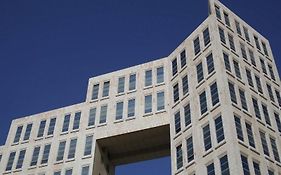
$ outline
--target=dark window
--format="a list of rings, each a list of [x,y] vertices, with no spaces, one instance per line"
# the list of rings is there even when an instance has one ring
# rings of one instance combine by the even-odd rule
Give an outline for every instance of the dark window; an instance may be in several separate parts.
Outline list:
[[[198,83],[202,81],[204,78],[204,76],[203,65],[201,61],[196,67],[197,71],[197,79]]]
[[[164,110],[165,108],[165,98],[164,91],[160,91],[162,92],[158,92],[157,95],[157,111]]]
[[[235,20],[235,24],[237,33],[240,35],[242,35],[240,24],[237,20]]]
[[[151,86],[152,84],[152,70],[146,70],[145,73],[145,86]]]
[[[211,95],[212,103],[213,107],[214,106],[219,103],[219,96],[217,87],[217,83],[216,82],[214,83],[210,86]]]
[[[243,155],[241,155],[241,158],[243,170],[244,175],[250,175],[250,173],[248,161],[247,157]]]
[[[256,83],[258,90],[260,93],[263,93],[262,85],[261,84],[260,77],[257,75],[255,75]]]
[[[278,162],[280,162],[280,158],[278,150],[276,143],[276,139],[275,139],[271,137],[270,136],[270,140],[273,153],[274,157],[274,159]]]
[[[123,117],[123,108],[124,104],[123,101],[121,102],[117,102],[116,105],[116,114],[115,119],[118,120],[122,119]]]
[[[205,113],[205,111],[206,113],[208,109],[207,108],[206,92],[204,90],[199,96],[200,101],[200,105],[201,115]]]
[[[251,124],[246,122],[245,125],[246,125],[246,129],[249,143],[249,145],[255,148],[255,145],[254,136]]]
[[[268,145],[266,139],[265,133],[261,131],[259,132],[260,134],[261,140],[263,151],[264,154],[268,156],[270,156],[269,153]]]
[[[50,121],[47,135],[53,135],[54,133],[56,122],[56,118],[52,118]]]
[[[262,44],[263,50],[266,56],[270,56],[268,54],[268,51],[265,43],[263,41]]]
[[[174,85],[173,88],[173,93],[174,103],[178,101],[179,99],[179,90],[178,83]]]
[[[277,126],[279,132],[281,133],[281,123],[280,119],[279,114],[275,112],[274,114]]]
[[[234,51],[236,50],[233,36],[230,34],[228,34],[229,44],[230,44],[230,48]]]
[[[59,146],[57,154],[56,161],[62,161],[64,157],[65,148],[66,144],[66,141],[61,141],[59,144]]]
[[[257,36],[254,36],[254,39],[256,47],[258,50],[261,50],[259,40]]]
[[[73,128],[71,129],[75,130],[79,129],[80,125],[81,112],[76,112],[74,117]]]
[[[30,166],[33,166],[37,165],[39,155],[40,151],[40,146],[38,146],[34,148],[32,156],[32,160],[31,161]]]
[[[176,157],[177,169],[179,169],[183,167],[183,163],[182,150],[182,145],[180,145],[176,147]]]
[[[249,86],[254,87],[253,81],[252,77],[251,72],[250,70],[246,68],[246,74]]]
[[[228,13],[224,12],[225,24],[229,27],[231,27]]]
[[[68,159],[72,159],[75,158],[76,148],[77,143],[77,139],[71,139],[69,147],[68,158]]]
[[[252,98],[253,105],[256,118],[260,119],[261,121],[261,115],[259,107],[258,102],[255,98]]]
[[[219,27],[219,31],[220,39],[222,43],[226,44],[226,41],[224,31],[223,29]]]
[[[212,163],[208,165],[207,168],[207,175],[215,175],[215,170],[214,163]]]
[[[275,101],[272,89],[271,85],[267,84],[266,83],[267,87],[268,93],[271,101],[275,102]]]
[[[260,59],[261,67],[264,74],[267,74],[267,71],[264,60],[261,58]]]
[[[88,126],[92,126],[95,125],[96,112],[96,108],[91,108],[89,112],[88,125]]]
[[[33,124],[31,123],[27,125],[25,132],[24,139],[22,140],[26,141],[24,140],[29,140],[30,137]]]
[[[215,7],[216,17],[221,20],[221,16],[220,7],[219,7],[215,5]]]
[[[268,175],[274,175],[274,171],[272,170],[268,170]]]
[[[46,123],[46,120],[42,120],[40,123],[39,128],[37,135],[37,137],[43,137]]]
[[[208,74],[212,73],[214,70],[214,64],[213,57],[212,53],[208,55],[206,59],[207,64]]]
[[[119,77],[118,80],[118,88],[117,93],[123,93],[125,90],[125,77]]]
[[[204,45],[206,46],[210,43],[210,39],[209,28],[207,28],[203,31]]]
[[[194,160],[194,155],[193,144],[193,140],[192,136],[190,137],[186,140],[187,150],[187,161],[190,162],[193,160]]]
[[[184,108],[185,122],[185,126],[189,126],[187,125],[191,124],[191,113],[190,104],[187,104]]]
[[[14,139],[13,143],[14,142],[15,143],[19,142],[23,128],[23,126],[18,126],[16,132]]]
[[[209,150],[212,146],[211,136],[209,124],[203,127],[203,133],[204,143],[205,151]]]
[[[180,132],[181,130],[181,124],[180,111],[179,111],[175,114],[174,118],[175,116],[175,130],[176,134]]]
[[[253,161],[253,163],[255,175],[261,175],[260,167],[258,162]]]
[[[267,106],[264,104],[262,104],[262,107],[264,116],[266,123],[267,124],[271,126],[270,116],[269,115]]]
[[[152,111],[152,95],[146,95],[145,98],[145,111],[144,109],[145,114],[153,112]]]
[[[273,67],[269,64],[268,63],[268,67],[271,78],[272,79],[275,81],[276,79],[275,80],[275,75],[273,69]]]
[[[236,130],[237,136],[238,139],[242,141],[244,141],[243,132],[241,124],[241,120],[238,116],[234,115],[235,123]]]
[[[250,49],[248,49],[251,62],[252,65],[256,66],[256,62],[254,54],[252,50]]]
[[[220,160],[221,175],[230,175],[228,162],[228,158],[226,154],[225,156],[221,157]]]
[[[9,154],[8,163],[7,161],[6,171],[11,171],[13,166],[16,153],[17,152],[12,152]]]
[[[279,106],[281,107],[281,99],[280,92],[276,89],[275,88],[275,92]]]
[[[16,169],[21,169],[22,168],[25,156],[26,150],[21,150],[19,154],[19,156],[17,162]]]
[[[99,88],[99,84],[95,84],[94,86],[93,84],[92,96],[92,100],[98,99]]]
[[[223,52],[224,61],[225,69],[231,72],[231,67],[228,54],[224,53]]]
[[[231,101],[236,104],[237,104],[237,100],[235,90],[234,84],[230,82],[228,82],[230,94]]]
[[[93,135],[89,135],[91,136],[87,136],[86,138],[84,152],[84,156],[88,156],[92,154],[92,149],[93,139]]]
[[[224,132],[222,118],[221,116],[220,116],[216,118],[215,121],[215,127],[216,131],[217,141],[219,143],[224,140]]]
[[[186,64],[186,52],[184,49],[180,54],[181,64],[181,68],[183,68]]]
[[[247,60],[248,59],[247,56],[246,49],[244,44],[240,43],[241,53],[243,58]]]
[[[233,60],[234,68],[236,77],[240,78],[241,80],[241,74],[239,64],[237,61]]]
[[[72,115],[68,114],[66,116],[65,114],[63,125],[62,132],[67,132],[69,130],[70,116]]]
[[[107,117],[107,105],[103,105],[102,107],[101,105],[100,112],[100,118],[99,122],[100,124],[105,123],[106,123]]]
[[[105,83],[104,81],[103,88],[103,92],[102,97],[107,97],[109,95],[110,81],[106,81]]]
[[[248,110],[247,102],[245,94],[245,91],[241,89],[239,89],[240,98],[242,107],[244,110]]]
[[[165,82],[164,81],[164,68],[162,67],[158,67],[157,70],[157,84]]]
[[[136,74],[131,74],[129,78],[129,91],[137,89],[136,88]]]
[[[243,28],[246,40],[249,42],[250,42],[250,39],[248,30],[244,25]]]
[[[195,38],[193,42],[194,46],[194,52],[196,56],[201,50],[200,45],[200,41],[198,36],[196,39]]]
[[[188,75],[185,75],[182,79],[182,87],[183,95],[186,95],[187,94],[189,90],[188,79]]]
[[[177,58],[175,58],[172,62],[172,74],[174,77],[175,73],[176,75],[178,71],[177,68]]]
[[[41,159],[41,164],[47,164],[48,162],[50,152],[51,148],[51,144],[46,144],[48,145],[45,145],[43,152],[42,161]]]
[[[128,117],[132,117],[135,116],[135,99],[132,99],[128,100]]]

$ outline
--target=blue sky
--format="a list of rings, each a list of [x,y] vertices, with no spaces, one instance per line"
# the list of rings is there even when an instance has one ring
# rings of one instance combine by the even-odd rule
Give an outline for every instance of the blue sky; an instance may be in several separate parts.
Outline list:
[[[112,0],[83,0],[79,1],[67,0],[50,0],[46,1],[30,0],[26,1],[18,0],[0,0],[0,7],[0,104],[1,108],[0,113],[1,120],[0,125],[0,144],[4,144],[12,119],[61,107],[85,101],[87,82],[90,77],[142,63],[168,55],[182,41],[207,17],[207,0],[198,0],[194,1],[184,0],[173,1],[163,0],[124,0],[120,1]],[[279,68],[281,64],[281,49],[278,48],[281,40],[281,19],[280,2],[275,0],[253,0],[222,0],[223,3],[229,7],[247,22],[269,39]],[[142,174],[151,175],[159,174],[166,175],[170,168],[168,157],[161,160],[118,168],[117,175]],[[155,172],[151,172],[152,168],[156,168]]]

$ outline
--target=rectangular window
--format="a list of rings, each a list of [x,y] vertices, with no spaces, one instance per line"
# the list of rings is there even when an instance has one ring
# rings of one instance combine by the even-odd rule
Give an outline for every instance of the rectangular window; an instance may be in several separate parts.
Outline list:
[[[242,35],[240,24],[237,20],[235,20],[235,24],[237,33],[238,33],[241,37]]]
[[[91,108],[89,111],[88,126],[91,126],[95,125],[96,112],[96,108]]]
[[[179,99],[179,90],[178,83],[174,85],[173,88],[173,95],[174,103],[176,103]]]
[[[208,165],[207,168],[207,175],[215,175],[215,170],[214,163],[212,163]]]
[[[76,112],[74,118],[73,126],[73,130],[75,130],[79,129],[80,125],[81,112]]]
[[[191,111],[190,104],[187,104],[184,108],[185,123],[185,126],[187,126],[191,124]]]
[[[258,162],[253,161],[253,164],[255,175],[261,175],[260,166]]]
[[[217,87],[217,83],[216,82],[214,83],[210,86],[211,95],[212,103],[213,107],[214,106],[219,103],[219,96]]]
[[[50,152],[51,148],[51,144],[48,144],[44,146],[43,155],[41,160],[41,164],[47,164],[48,162]]]
[[[199,84],[204,78],[204,76],[203,65],[201,61],[196,67],[197,71],[197,80]]]
[[[281,107],[281,97],[280,92],[276,89],[275,88],[275,92],[279,106]]]
[[[262,107],[264,116],[266,123],[267,124],[271,126],[270,116],[269,115],[267,106],[264,104],[262,104]]]
[[[230,94],[231,100],[233,103],[237,104],[237,100],[235,90],[234,84],[230,82],[228,82]]]
[[[205,113],[205,111],[206,113],[208,109],[207,104],[206,93],[204,90],[199,96],[200,101],[200,105],[201,115]]]
[[[187,150],[187,161],[190,162],[193,160],[194,160],[194,153],[193,144],[193,140],[192,136],[190,137],[186,140]]]
[[[56,122],[56,118],[51,118],[49,125],[48,131],[47,135],[53,135],[54,133]]]
[[[69,114],[68,114],[64,116],[64,120],[63,125],[62,132],[68,132],[69,128],[70,120],[71,115]]]
[[[36,146],[33,151],[32,158],[30,165],[31,166],[36,166],[37,164],[40,151],[40,146]]]
[[[42,120],[40,123],[39,128],[37,135],[37,137],[43,137],[46,123],[46,120]]]
[[[186,51],[184,50],[180,53],[181,67],[182,69],[186,64]]]
[[[179,111],[174,115],[175,119],[175,132],[176,134],[180,132],[181,130],[181,122],[180,111]]]
[[[235,123],[236,130],[237,136],[237,138],[242,141],[244,141],[243,132],[241,124],[241,120],[240,117],[239,117],[236,115],[234,115]]]
[[[256,47],[258,50],[261,50],[259,40],[257,36],[254,36],[254,39]]]
[[[250,42],[250,39],[248,30],[244,25],[243,28],[246,40],[249,42]]]
[[[172,74],[173,76],[177,74],[178,70],[177,69],[177,58],[174,58],[173,62],[172,60]]]
[[[195,55],[199,54],[199,53],[201,50],[200,45],[200,41],[198,36],[197,38],[193,40],[194,50]]]
[[[16,169],[21,169],[22,168],[25,156],[26,150],[21,150],[19,154],[19,156],[17,162]]]
[[[93,139],[93,135],[89,135],[91,136],[87,136],[86,138],[84,152],[84,156],[88,156],[92,154],[92,149]]]
[[[100,119],[99,123],[101,124],[106,123],[107,117],[107,105],[103,105],[102,107],[101,105],[100,115]]]
[[[107,82],[104,82],[103,86],[103,90],[102,97],[106,97],[109,96],[110,81],[105,81]]]
[[[119,77],[118,80],[118,89],[117,93],[124,93],[125,89],[125,77]]]
[[[71,169],[69,169],[65,171],[65,175],[72,175],[72,171],[74,170]]]
[[[54,172],[54,174],[52,175],[61,175],[61,171],[58,171]]]
[[[165,100],[164,91],[160,92],[158,92],[157,95],[157,111],[164,110],[165,108]]]
[[[165,82],[164,81],[164,68],[162,67],[158,67],[157,70],[157,84]]]
[[[219,31],[220,39],[222,43],[226,44],[225,34],[223,29],[220,27],[219,26]]]
[[[135,99],[132,99],[128,100],[128,117],[132,117],[135,116]]]
[[[248,49],[251,62],[252,65],[256,66],[256,62],[254,54],[252,50],[250,49]]]
[[[241,89],[239,89],[240,98],[241,102],[242,108],[247,111],[248,109],[247,102],[245,94],[245,91]]]
[[[256,84],[259,92],[262,93],[263,93],[262,85],[261,84],[260,77],[257,75],[255,75]]]
[[[269,57],[267,47],[265,43],[263,42],[262,41],[262,45],[264,53],[267,57],[268,55]]]
[[[273,67],[269,64],[268,63],[268,67],[271,79],[273,79],[275,81],[276,80],[275,75],[273,69]]]
[[[253,147],[254,149],[255,147],[255,145],[254,136],[251,124],[246,122],[245,125],[246,125],[246,129],[249,143],[249,145]]]
[[[23,140],[25,140],[23,141],[29,140],[31,133],[33,124],[31,123],[27,125],[24,136]]]
[[[212,73],[214,70],[214,64],[213,57],[212,53],[208,55],[206,59],[207,64],[208,74]]]
[[[215,121],[215,126],[217,139],[217,143],[219,143],[224,140],[224,132],[222,118],[221,116],[220,116],[216,118]]]
[[[89,175],[90,167],[89,166],[85,166],[81,168],[83,169],[82,170],[81,175]]]
[[[278,113],[275,112],[274,114],[277,126],[279,132],[281,133],[281,121]]]
[[[248,58],[247,57],[246,48],[244,44],[240,43],[241,53],[243,58],[247,60]]]
[[[226,155],[222,157],[221,156],[220,161],[221,175],[230,175],[229,168],[228,159],[227,155]]]
[[[16,132],[13,143],[18,143],[20,140],[21,135],[23,128],[23,126],[18,126]]]
[[[223,52],[224,61],[225,69],[231,72],[231,67],[228,54],[224,53]]]
[[[210,39],[209,28],[207,28],[203,31],[204,45],[206,46],[210,43]]]
[[[237,61],[233,60],[234,67],[236,78],[237,76],[240,80],[241,78],[241,74],[239,64]]]
[[[152,84],[152,70],[146,70],[145,73],[145,86],[151,86]]]
[[[74,159],[75,157],[76,151],[77,139],[75,138],[76,139],[71,139],[69,147],[68,155],[68,159]]]
[[[203,127],[203,135],[204,143],[205,151],[209,150],[212,146],[211,135],[210,131],[210,127],[208,123],[207,125]]]
[[[17,152],[12,152],[9,154],[8,163],[7,161],[6,171],[11,171],[13,166],[16,153]]]
[[[251,71],[250,70],[246,68],[246,74],[249,86],[254,87],[252,76]]]
[[[235,45],[234,39],[232,35],[230,34],[228,34],[228,37],[231,50],[235,51],[236,50]]]
[[[267,74],[267,70],[265,65],[265,61],[261,58],[260,59],[261,67],[264,74]]]
[[[253,105],[256,118],[260,119],[261,121],[261,115],[259,107],[258,102],[255,98],[252,98]]]
[[[224,12],[225,24],[229,27],[231,27],[228,13]]]
[[[245,156],[241,154],[241,158],[243,170],[244,175],[250,175],[250,171],[248,162],[248,158]]]
[[[220,9],[219,7],[215,5],[215,7],[216,17],[221,20],[221,16]]]
[[[129,91],[135,90],[136,88],[136,74],[131,74],[129,78]]]
[[[265,133],[261,131],[259,131],[262,145],[263,151],[264,154],[268,156],[270,156],[269,153],[268,145],[266,139]]]
[[[153,112],[152,111],[152,95],[146,95],[145,98],[145,108],[144,112],[145,114]]]
[[[177,169],[179,169],[183,167],[183,163],[182,150],[182,145],[180,145],[176,147],[176,157]]]
[[[274,171],[269,169],[268,170],[268,175],[274,175]]]
[[[118,120],[122,119],[123,117],[123,108],[124,104],[123,101],[121,102],[117,102],[116,105],[116,114],[115,119]]]
[[[99,88],[99,84],[95,84],[93,85],[92,96],[92,100],[94,100],[98,99]]]
[[[271,101],[275,102],[275,101],[273,93],[272,88],[270,84],[266,84],[269,96]]]
[[[187,94],[189,90],[188,79],[188,75],[185,75],[182,79],[182,87],[183,95],[186,95]]]
[[[56,161],[62,161],[64,159],[64,155],[66,143],[66,141],[61,141],[59,144],[59,146],[57,154]]]
[[[271,137],[270,136],[270,140],[273,153],[274,157],[274,159],[278,162],[280,162],[280,158],[277,146],[276,141],[277,140],[273,138]]]

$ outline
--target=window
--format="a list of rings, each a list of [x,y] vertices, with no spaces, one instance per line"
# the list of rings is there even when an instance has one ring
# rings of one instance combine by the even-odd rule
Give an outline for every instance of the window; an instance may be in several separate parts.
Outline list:
[[[252,98],[253,105],[256,118],[260,119],[261,121],[261,115],[259,107],[258,102],[255,98]]]
[[[33,151],[32,158],[30,165],[31,166],[36,166],[37,164],[40,151],[40,146],[36,146]]]
[[[236,130],[237,136],[237,138],[242,141],[244,141],[243,132],[241,124],[241,120],[240,117],[239,117],[236,115],[234,115],[235,123]]]
[[[221,175],[230,175],[228,162],[228,158],[226,154],[225,156],[221,157],[220,160]]]
[[[190,137],[186,140],[187,150],[187,161],[190,162],[193,160],[194,160],[194,156],[193,143],[192,136]]]
[[[210,39],[209,28],[207,28],[203,31],[204,45],[206,46],[210,43]]]
[[[275,88],[275,92],[279,106],[281,107],[281,99],[280,92],[276,89]]]
[[[52,175],[61,175],[61,171],[58,171],[54,172],[54,174]]]
[[[262,104],[262,107],[264,116],[266,123],[267,124],[271,126],[271,123],[268,111],[267,106],[264,104]]]
[[[98,99],[99,88],[99,84],[95,84],[93,85],[92,96],[92,100],[94,100]]]
[[[181,130],[181,122],[180,111],[179,111],[174,115],[175,119],[175,132],[176,134],[180,132]]]
[[[247,157],[241,154],[241,158],[242,164],[244,175],[250,175],[250,173],[248,161]]]
[[[177,74],[178,70],[177,69],[177,58],[174,58],[173,62],[172,60],[172,74],[173,76]]]
[[[274,159],[278,162],[280,162],[280,157],[278,151],[278,149],[276,143],[276,139],[271,137],[270,136],[270,140],[273,153],[274,157]]]
[[[225,24],[229,27],[231,27],[228,13],[224,12]]]
[[[268,54],[268,51],[265,43],[263,42],[262,41],[262,45],[264,53],[266,56],[270,56]]]
[[[187,104],[184,108],[185,123],[185,126],[187,126],[191,124],[191,113],[190,104]]]
[[[188,75],[185,75],[182,79],[182,87],[183,95],[186,95],[187,94],[189,90],[188,79]]]
[[[128,117],[132,117],[135,116],[135,99],[130,99],[128,102]]]
[[[237,104],[237,100],[235,90],[234,84],[230,82],[228,82],[230,94],[231,100],[233,103]]]
[[[208,123],[207,125],[203,127],[203,135],[204,143],[205,151],[209,150],[212,146],[211,135],[210,131],[210,127]]]
[[[250,39],[248,30],[244,25],[243,28],[246,40],[249,42],[250,42]]]
[[[103,88],[103,92],[102,97],[107,97],[109,95],[110,81],[106,81],[105,83],[104,81]]]
[[[200,41],[198,36],[197,38],[193,40],[194,50],[195,55],[197,55],[201,50],[200,45]]]
[[[181,67],[182,69],[186,64],[186,51],[184,50],[180,53]]]
[[[179,90],[178,83],[174,85],[173,88],[173,95],[174,103],[176,103],[179,99]]]
[[[136,74],[131,74],[129,78],[129,91],[135,90],[136,88]]]
[[[76,148],[77,143],[77,139],[75,138],[76,139],[71,139],[69,147],[68,158],[68,159],[72,159],[75,158]]]
[[[214,83],[210,86],[211,95],[212,103],[213,107],[214,106],[219,103],[219,96],[217,87],[217,83],[216,82]]]
[[[263,93],[262,85],[261,84],[260,77],[257,75],[255,75],[256,84],[259,92],[262,93]]]
[[[217,141],[219,144],[223,139],[224,141],[224,130],[223,128],[222,117],[220,116],[216,118],[215,121],[215,127],[216,131]]]
[[[224,31],[221,27],[219,27],[219,31],[220,39],[222,43],[226,44],[226,41]]]
[[[42,120],[40,123],[38,132],[37,137],[43,137],[46,123],[46,120]]]
[[[271,101],[275,102],[275,101],[273,93],[272,88],[270,84],[266,84],[269,96]]]
[[[215,170],[214,163],[212,163],[208,165],[207,168],[207,175],[215,175]]]
[[[254,161],[253,160],[253,164],[255,175],[261,175],[260,167],[258,162]]]
[[[41,160],[41,164],[47,164],[48,162],[50,152],[51,146],[51,144],[48,144],[44,146],[44,148],[43,155]]]
[[[164,68],[162,67],[158,67],[157,70],[157,84],[165,82],[164,81]]]
[[[215,5],[215,7],[216,17],[221,20],[221,16],[220,9],[219,7]]]
[[[33,124],[31,123],[27,125],[24,136],[23,140],[26,141],[24,140],[29,140],[30,137]]]
[[[74,118],[73,126],[73,130],[75,130],[79,129],[80,125],[81,112],[76,112]]]
[[[51,118],[49,125],[48,131],[47,135],[53,135],[54,133],[54,131],[56,123],[56,118]]]
[[[16,153],[17,152],[12,152],[9,154],[8,163],[7,161],[6,171],[11,171],[13,166],[14,161]]]
[[[241,89],[239,89],[240,98],[241,102],[242,108],[247,111],[248,110],[247,101],[245,95],[245,91]]]
[[[65,175],[72,175],[72,169],[69,169],[65,171]]]
[[[237,20],[235,20],[235,24],[237,33],[238,33],[241,37],[242,35],[240,24]]]
[[[224,53],[223,52],[224,61],[225,69],[231,72],[231,68],[228,54]]]
[[[146,95],[145,98],[145,108],[144,112],[145,114],[153,112],[152,111],[152,95]]]
[[[276,80],[275,75],[273,69],[273,67],[269,64],[268,63],[268,67],[271,79],[273,79],[275,81]]]
[[[248,59],[247,56],[246,49],[244,44],[240,43],[241,53],[243,58],[247,60]]]
[[[269,169],[268,170],[268,175],[274,175],[274,171]]]
[[[81,175],[89,175],[90,167],[89,166],[85,166],[81,168],[83,169],[82,170]]]
[[[246,68],[246,74],[249,86],[254,87],[253,81],[252,77],[251,72],[250,70]]]
[[[200,101],[200,105],[201,115],[205,113],[206,111],[207,113],[208,107],[207,106],[206,93],[204,90],[199,96]]]
[[[18,143],[20,139],[23,128],[23,126],[18,126],[16,132],[13,143]]]
[[[145,86],[151,86],[152,84],[152,70],[146,70],[145,73]]]
[[[254,136],[251,124],[246,122],[245,125],[246,125],[246,129],[249,143],[249,145],[253,147],[254,149],[255,147],[255,145]]]
[[[0,153],[0,162],[1,164],[2,155]]]
[[[267,71],[264,60],[261,58],[260,59],[261,67],[264,74],[267,74]]]
[[[208,74],[212,73],[214,70],[214,66],[213,57],[212,53],[208,55],[206,59],[208,71]]]
[[[233,36],[230,34],[228,34],[228,37],[231,50],[235,51],[236,50]]]
[[[279,132],[281,133],[281,123],[280,119],[279,114],[275,112],[274,114],[277,126]]]
[[[122,119],[123,117],[123,108],[124,104],[123,101],[121,102],[117,102],[116,105],[116,114],[115,119],[118,120]]]
[[[204,76],[203,65],[201,61],[196,67],[197,71],[197,80],[199,84],[204,78]]]
[[[57,154],[56,161],[62,161],[64,157],[65,148],[66,144],[66,141],[61,141],[59,144],[59,146]]]
[[[256,47],[258,50],[261,50],[258,38],[257,36],[254,36],[254,39]]]
[[[22,168],[25,156],[26,150],[21,150],[19,154],[19,156],[17,162],[16,169],[21,169]]]
[[[261,131],[259,131],[261,139],[262,146],[264,154],[268,156],[269,156],[269,152],[268,145],[266,139],[265,133]]]
[[[157,95],[157,111],[164,110],[165,108],[165,100],[164,91],[160,92],[158,92]]]
[[[176,147],[176,157],[177,169],[179,169],[183,167],[183,163],[182,150],[182,145],[180,145]]]
[[[86,139],[84,151],[84,156],[88,156],[92,154],[92,149],[93,139],[93,135],[89,135],[91,136],[87,136]]]
[[[96,112],[96,108],[91,108],[89,112],[88,125],[88,126],[92,126],[95,125]]]
[[[100,119],[99,123],[101,124],[106,123],[107,117],[107,105],[103,105],[102,107],[101,105],[100,115]]]
[[[62,132],[68,132],[69,128],[70,119],[71,115],[70,114],[66,114],[68,115],[65,115],[63,125]]]
[[[256,63],[254,54],[252,50],[250,49],[248,49],[251,62],[252,65],[256,66]]]
[[[123,93],[125,90],[125,77],[119,77],[118,82],[118,89],[117,93]]]
[[[239,64],[237,61],[233,60],[234,67],[236,78],[237,76],[240,80],[241,78],[241,74]]]

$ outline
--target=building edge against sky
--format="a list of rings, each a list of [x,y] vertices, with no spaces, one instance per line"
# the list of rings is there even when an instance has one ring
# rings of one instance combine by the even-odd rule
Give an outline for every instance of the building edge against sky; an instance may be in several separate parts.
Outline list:
[[[115,159],[107,154],[103,154],[96,141],[117,136],[166,126],[170,126],[170,151],[172,167],[172,174],[221,174],[225,175],[256,174],[281,175],[281,169],[280,157],[281,151],[281,110],[280,79],[268,40],[251,27],[217,0],[209,0],[209,17],[167,57],[132,67],[95,77],[89,79],[86,101],[78,104],[26,117],[13,120],[5,145],[0,148],[0,173],[7,174],[70,174],[114,174],[114,166],[128,160]]]

